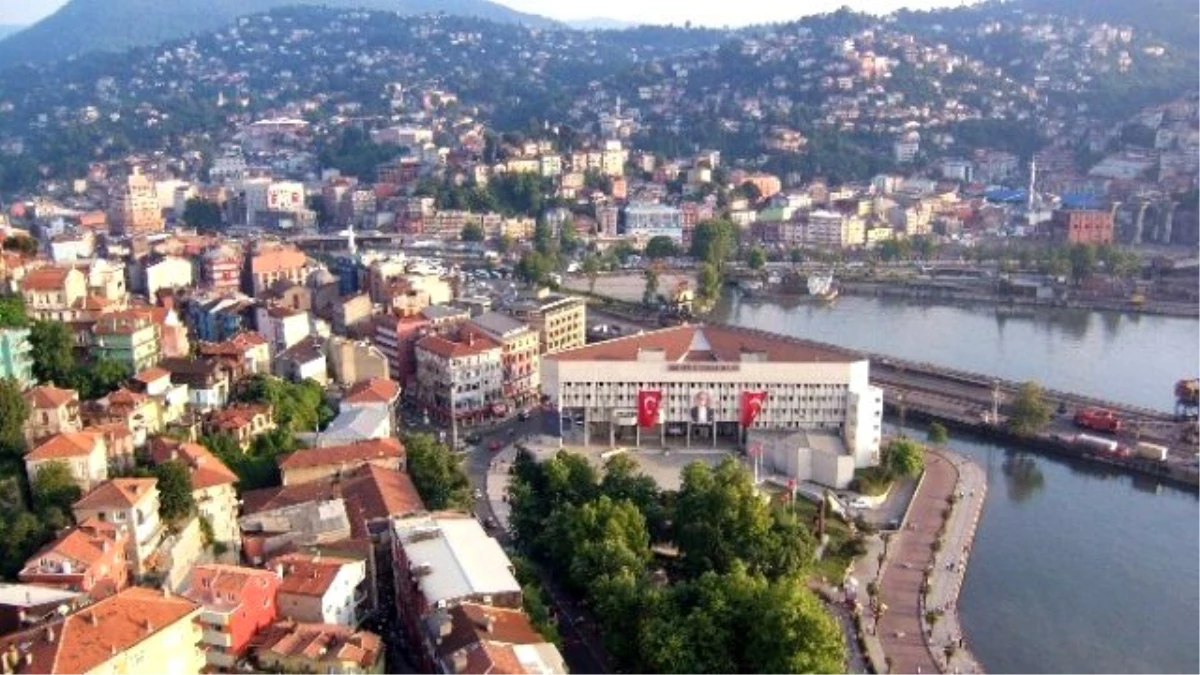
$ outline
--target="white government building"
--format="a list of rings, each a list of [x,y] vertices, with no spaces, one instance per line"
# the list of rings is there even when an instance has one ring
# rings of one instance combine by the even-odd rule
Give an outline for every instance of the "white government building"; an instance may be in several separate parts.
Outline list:
[[[883,400],[882,390],[869,384],[869,361],[851,351],[742,327],[698,324],[666,328],[543,356],[542,390],[559,409],[561,418],[573,429],[581,421],[584,446],[594,442],[598,433],[603,444],[664,448],[713,447],[721,444],[763,448],[762,467],[768,472],[840,488],[848,486],[855,469],[878,464],[881,439]],[[658,423],[651,429],[637,427],[638,392],[645,390],[662,391]],[[767,391],[765,407],[743,439],[740,427],[742,393]]]

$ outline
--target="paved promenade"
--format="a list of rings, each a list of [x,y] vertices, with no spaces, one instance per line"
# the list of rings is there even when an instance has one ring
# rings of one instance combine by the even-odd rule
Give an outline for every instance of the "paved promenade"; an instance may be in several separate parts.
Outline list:
[[[966,567],[966,561],[986,490],[984,474],[976,465],[953,453],[941,450],[926,453],[926,470],[901,530],[889,536],[885,547],[879,598],[886,609],[876,623],[865,617],[870,652],[876,641],[890,662],[890,671],[904,673],[979,672],[979,667],[964,643],[960,643],[961,633],[954,606]],[[855,573],[863,583],[869,583],[877,569],[880,556],[872,550],[856,567]],[[958,499],[951,511],[940,551],[935,555],[933,548],[942,527],[943,513],[950,505],[951,494]],[[926,611],[944,609],[935,622],[931,634],[926,621]],[[922,591],[926,570],[930,571],[929,608],[925,604]],[[950,664],[946,663],[946,644],[955,644]]]

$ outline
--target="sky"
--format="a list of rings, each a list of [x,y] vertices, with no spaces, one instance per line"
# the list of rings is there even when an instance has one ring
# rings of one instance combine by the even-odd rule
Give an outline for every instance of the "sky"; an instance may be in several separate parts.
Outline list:
[[[717,26],[739,26],[748,24],[795,19],[805,15],[836,10],[843,5],[876,14],[884,14],[901,7],[923,9],[963,4],[962,0],[746,0],[739,2],[724,0],[605,0],[599,3],[581,2],[564,2],[560,0],[498,0],[504,4],[519,10],[542,15],[561,20],[571,20],[601,17],[637,23],[674,23],[680,25],[689,20],[698,25]],[[0,0],[0,24],[31,24],[51,13],[67,0]]]

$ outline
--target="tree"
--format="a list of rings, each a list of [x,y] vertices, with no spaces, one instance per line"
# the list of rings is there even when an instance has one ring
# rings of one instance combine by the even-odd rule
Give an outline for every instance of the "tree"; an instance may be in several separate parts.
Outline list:
[[[594,293],[595,286],[600,270],[600,258],[596,255],[590,253],[584,257],[582,264],[582,270],[588,280],[589,293]]]
[[[947,430],[945,426],[939,422],[934,422],[930,424],[927,437],[929,442],[934,444],[943,445],[947,442],[949,438]]]
[[[223,221],[222,213],[220,205],[213,201],[201,198],[191,198],[186,201],[184,210],[181,219],[187,226],[202,232],[212,232],[220,229]]]
[[[705,261],[701,266],[698,272],[697,279],[697,290],[700,297],[707,302],[714,302],[719,296],[722,282],[720,273],[716,265]]]
[[[756,629],[745,634],[745,652],[754,658],[749,672],[828,673],[844,672],[844,650],[841,631],[831,615],[799,577],[792,575],[768,586],[763,590],[757,604]]]
[[[583,245],[572,221],[568,220],[560,225],[559,230],[559,251],[563,254],[568,256],[574,254]]]
[[[747,265],[753,270],[761,270],[765,265],[766,261],[766,257],[765,253],[761,247],[754,247],[749,253],[747,259]]]
[[[403,437],[407,458],[408,472],[427,509],[436,510],[455,508],[469,510],[471,503],[469,481],[458,460],[446,445],[438,443],[431,434],[408,434]]]
[[[536,252],[544,256],[552,256],[555,252],[553,242],[553,236],[551,227],[543,218],[539,217],[536,222],[534,236],[534,247]]]
[[[467,242],[482,242],[485,238],[485,233],[481,224],[477,223],[468,223],[462,228],[461,237],[462,241]]]
[[[545,285],[554,265],[549,257],[537,251],[531,251],[524,254],[515,268],[515,272],[518,277],[533,285]]]
[[[658,235],[650,239],[645,246],[645,255],[650,258],[655,260],[679,256],[680,250],[675,241],[671,237],[663,235]]]
[[[159,492],[159,514],[164,521],[175,522],[188,516],[195,506],[192,481],[188,467],[183,462],[176,460],[169,460],[155,466],[154,473],[157,480],[157,488]]]
[[[120,388],[130,376],[129,368],[125,364],[109,359],[102,359],[92,364],[86,365],[78,364],[74,366],[67,378],[68,384],[79,392],[82,399],[91,399],[100,398]]]
[[[75,365],[72,335],[66,325],[60,322],[36,321],[31,328],[30,341],[32,347],[33,365],[33,376],[43,383],[51,383],[65,387]]]
[[[657,297],[659,284],[660,280],[658,272],[653,269],[646,269],[644,273],[645,280],[645,284],[642,301],[645,306],[653,306]]]
[[[23,297],[19,294],[0,296],[0,328],[23,328],[28,326],[28,319],[25,312],[25,305]]]
[[[1022,383],[1011,406],[1008,421],[1009,427],[1015,432],[1022,435],[1035,433],[1045,426],[1050,420],[1052,411],[1050,406],[1044,399],[1042,388],[1035,382],[1030,381]]]
[[[22,427],[30,411],[29,406],[22,395],[21,385],[13,378],[5,378],[0,381],[0,459],[10,459],[19,460],[27,448]]]
[[[71,473],[69,466],[64,462],[55,461],[42,464],[32,478],[31,492],[35,506],[39,511],[57,507],[62,513],[69,513],[72,505],[82,496],[82,490],[76,483]]]
[[[597,499],[578,505],[571,504],[554,511],[547,520],[543,534],[550,559],[558,569],[569,570],[568,580],[576,590],[585,591],[596,579],[628,572],[641,572],[650,559],[649,536],[644,517],[635,505],[627,500],[614,501],[607,496],[601,496]]]
[[[600,492],[614,501],[628,500],[634,504],[646,519],[647,526],[655,539],[664,539],[668,537],[667,527],[669,520],[669,515],[662,502],[662,495],[654,479],[641,472],[637,463],[626,454],[620,454],[609,459],[604,466],[604,475],[599,486]]]
[[[730,220],[720,219],[706,221],[697,225],[693,233],[691,254],[698,260],[711,263],[721,270],[726,262],[737,248],[738,229]]]
[[[696,462],[685,467],[674,513],[675,542],[681,554],[681,567],[692,579],[708,571],[729,572],[736,560],[744,563],[748,570],[774,578],[799,571],[811,557],[812,545],[805,532],[784,519],[782,514],[772,511],[759,497],[746,469],[730,457],[715,468]]]
[[[915,442],[905,439],[898,439],[890,442],[883,452],[883,461],[887,469],[895,476],[903,476],[916,477],[923,471],[924,467],[923,449]]]
[[[320,384],[312,380],[293,383],[274,376],[259,374],[251,377],[238,392],[235,397],[238,401],[268,403],[272,406],[276,423],[294,433],[309,432],[324,428],[335,414],[325,400],[324,391]]]
[[[36,256],[39,250],[39,245],[36,239],[26,236],[8,236],[3,241],[2,248],[6,251],[15,251],[27,257],[32,257]]]
[[[516,244],[516,240],[509,234],[504,234],[497,240],[497,248],[499,253],[505,254],[513,250]]]
[[[1096,248],[1087,244],[1076,244],[1071,247],[1069,252],[1070,272],[1073,279],[1076,283],[1089,276],[1095,271],[1098,262]]]

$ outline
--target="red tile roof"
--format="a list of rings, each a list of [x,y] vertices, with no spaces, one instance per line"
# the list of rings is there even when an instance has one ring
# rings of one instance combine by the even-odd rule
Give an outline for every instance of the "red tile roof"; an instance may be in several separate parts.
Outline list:
[[[99,439],[96,433],[83,431],[56,434],[25,455],[26,461],[41,461],[82,457],[88,456],[99,447]]]
[[[112,525],[91,519],[76,527],[73,527],[54,540],[44,546],[30,558],[27,566],[40,558],[52,555],[57,555],[89,567],[101,559],[105,554],[105,541],[114,546],[123,537]],[[77,571],[84,572],[88,568],[82,567]]]
[[[261,253],[251,258],[251,271],[255,274],[269,273],[295,269],[303,267],[307,261],[305,254],[299,250],[282,248]]]
[[[350,661],[356,663],[365,671],[369,671],[381,656],[382,642],[379,636],[367,631],[355,631],[343,625],[300,623],[292,621],[281,621],[263,630],[254,640],[260,658],[269,655],[282,659],[300,657],[316,662]]]
[[[242,602],[242,595],[247,587],[256,584],[264,588],[278,583],[278,578],[273,571],[224,564],[209,563],[195,565],[191,572],[189,588],[184,592],[185,597],[195,602],[209,607],[218,606],[236,606]],[[228,600],[230,596],[236,598],[232,602]]]
[[[345,445],[299,450],[278,460],[279,467],[284,470],[334,465],[356,462],[365,462],[376,459],[391,458],[403,458],[405,448],[397,438],[382,438],[363,441]]]
[[[63,288],[67,277],[73,268],[67,267],[48,266],[29,271],[21,282],[23,291],[51,291]]]
[[[588,345],[580,348],[545,355],[543,359],[567,362],[572,361],[635,361],[640,350],[662,351],[667,362],[701,361],[740,363],[744,354],[763,354],[767,362],[800,363],[810,362],[849,363],[866,358],[851,351],[832,346],[752,329],[719,324],[685,325],[678,326]]]
[[[32,388],[23,395],[33,408],[42,409],[57,408],[72,401],[79,401],[79,395],[75,390],[58,388],[52,385],[43,385]]]
[[[242,494],[244,516],[306,502],[329,501],[340,498],[344,500],[347,514],[351,518],[352,528],[362,531],[365,522],[422,512],[426,509],[408,473],[367,464],[356,468],[337,479],[325,479],[299,484],[248,491]],[[355,535],[364,533],[356,530]]]
[[[198,490],[216,486],[233,484],[238,481],[237,475],[205,447],[198,444],[178,441],[163,437],[158,437],[151,440],[149,450],[152,461],[156,464],[174,460],[183,462],[189,469],[193,490]]]
[[[355,404],[380,403],[392,403],[400,393],[400,385],[391,379],[371,378],[354,384],[348,391],[341,402]]]
[[[157,480],[153,478],[117,478],[106,481],[85,495],[72,506],[76,509],[128,508],[140,503],[156,486]]]
[[[39,673],[77,673],[88,672],[112,658],[114,654],[126,651],[164,629],[186,619],[198,610],[198,606],[187,599],[144,588],[130,588],[95,603],[57,622],[5,636],[0,639],[0,653],[24,646],[31,663],[19,666],[20,672]]]
[[[170,372],[162,368],[156,367],[146,369],[134,376],[134,379],[145,384],[150,384],[162,378],[170,378]]]
[[[344,566],[358,564],[358,561],[345,558],[297,553],[290,553],[271,559],[266,566],[271,569],[282,567],[283,576],[279,588],[279,593],[317,597],[322,597],[328,592],[337,576]]]
[[[493,350],[501,349],[502,345],[489,338],[481,336],[475,336],[469,341],[453,341],[437,334],[431,334],[420,339],[416,344],[417,349],[424,349],[444,358],[456,358],[480,354]]]

